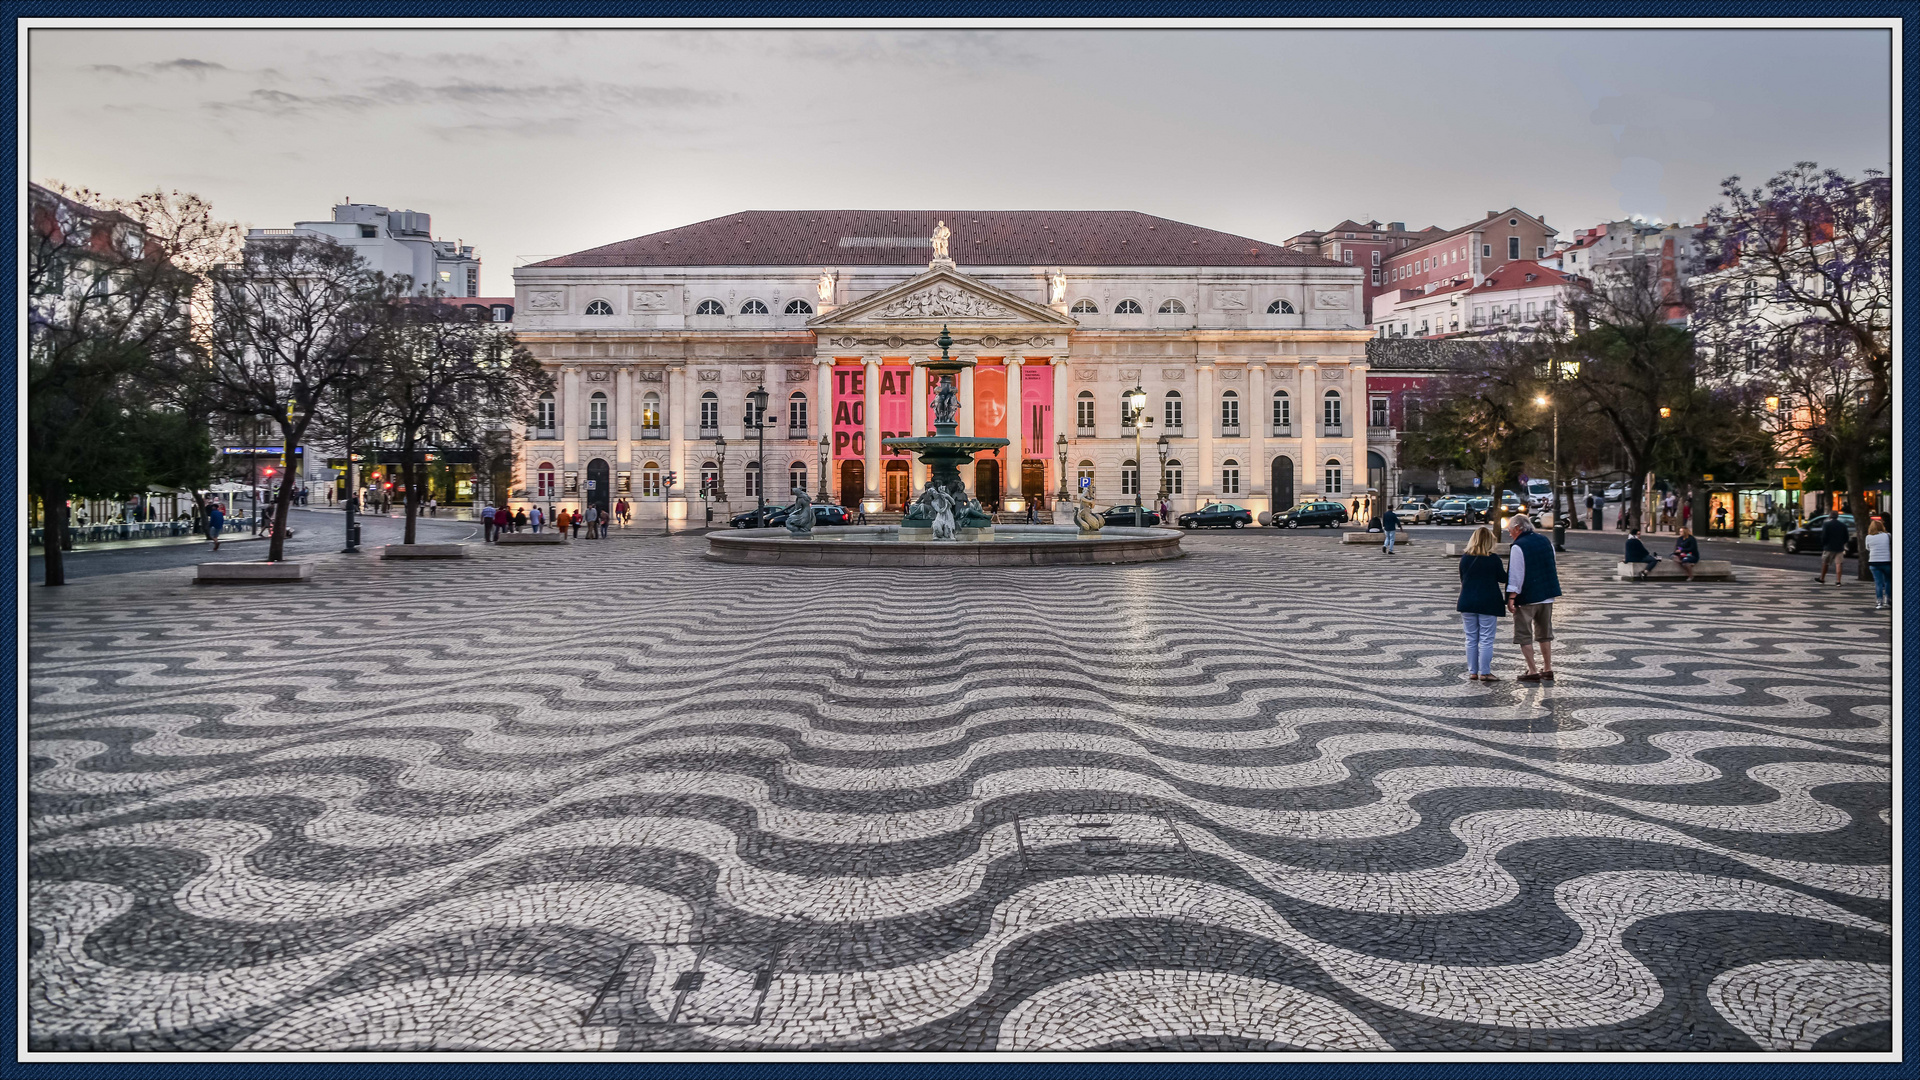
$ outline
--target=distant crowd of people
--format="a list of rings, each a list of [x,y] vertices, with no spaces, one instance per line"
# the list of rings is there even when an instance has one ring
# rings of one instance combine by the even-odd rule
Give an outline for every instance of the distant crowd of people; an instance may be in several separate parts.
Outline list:
[[[488,501],[480,511],[484,542],[495,542],[501,534],[528,531],[539,534],[550,524],[562,534],[580,539],[583,529],[587,539],[607,539],[610,528],[617,524],[625,528],[631,522],[631,506],[625,499],[617,501],[610,510],[604,511],[590,503],[583,509],[575,511],[563,508],[551,517],[537,505],[515,508],[503,505],[497,508]]]

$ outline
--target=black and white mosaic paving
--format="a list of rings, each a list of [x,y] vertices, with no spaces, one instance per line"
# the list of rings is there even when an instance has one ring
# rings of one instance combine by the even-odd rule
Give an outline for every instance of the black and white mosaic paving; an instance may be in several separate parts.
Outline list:
[[[1862,587],[1816,590],[1806,575],[1755,569],[1737,586],[1612,583],[1602,556],[1564,555],[1554,684],[1465,683],[1451,560],[1291,538],[1189,537],[1184,561],[1138,567],[862,571],[715,566],[696,537],[477,553],[463,564],[413,565],[322,558],[315,585],[251,590],[195,589],[184,571],[114,576],[31,597],[29,1043],[37,1050],[604,1050],[677,1049],[1886,1050],[1890,1039],[1890,630]],[[1520,670],[1503,630],[1495,671]]]

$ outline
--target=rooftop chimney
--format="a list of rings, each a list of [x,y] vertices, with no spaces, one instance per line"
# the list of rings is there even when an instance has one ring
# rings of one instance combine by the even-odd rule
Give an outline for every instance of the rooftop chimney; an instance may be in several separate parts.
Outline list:
[[[1498,216],[1499,211],[1495,210],[1489,210],[1485,212],[1485,218],[1493,218]]]
[[[1389,228],[1394,231],[1405,231],[1405,223],[1397,221],[1389,223]]]

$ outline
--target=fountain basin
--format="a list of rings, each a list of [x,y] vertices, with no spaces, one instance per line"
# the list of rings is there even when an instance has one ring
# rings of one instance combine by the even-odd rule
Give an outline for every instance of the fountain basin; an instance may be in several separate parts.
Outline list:
[[[726,563],[813,566],[911,566],[915,567],[1084,565],[1152,562],[1182,557],[1181,532],[1164,529],[1107,527],[1096,533],[1082,533],[1074,526],[1044,525],[996,525],[990,539],[941,541],[902,539],[898,525],[816,527],[811,539],[794,539],[783,528],[739,530],[709,533],[708,559]]]

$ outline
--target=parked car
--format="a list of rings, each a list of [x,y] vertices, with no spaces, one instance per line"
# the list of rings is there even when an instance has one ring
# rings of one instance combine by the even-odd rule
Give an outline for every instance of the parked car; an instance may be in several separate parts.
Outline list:
[[[1220,503],[1210,503],[1193,512],[1181,515],[1177,518],[1180,528],[1223,526],[1237,529],[1253,523],[1253,515],[1249,510],[1232,504]]]
[[[1102,514],[1104,525],[1130,527],[1136,525],[1135,508],[1132,504],[1122,504],[1110,507]],[[1158,526],[1162,521],[1157,512],[1143,505],[1140,509],[1139,523],[1144,527]]]
[[[747,511],[731,519],[730,526],[736,528],[758,528],[781,527],[787,523],[790,507],[782,505],[772,505]],[[815,526],[836,526],[851,524],[852,516],[846,508],[833,504],[814,504]]]
[[[1626,497],[1627,488],[1624,482],[1617,481],[1610,484],[1604,491],[1604,499],[1608,502],[1619,502]]]
[[[1821,532],[1829,515],[1821,514],[1810,518],[1799,527],[1784,533],[1783,548],[1786,553],[1818,552],[1822,550]],[[1849,528],[1849,537],[1846,552],[1851,557],[1857,554],[1857,532],[1854,528],[1854,517],[1850,514],[1839,514],[1839,519]]]
[[[1432,503],[1425,497],[1414,496],[1403,499],[1394,509],[1404,524],[1430,524],[1434,517],[1434,509]]]
[[[1272,516],[1272,526],[1278,528],[1297,528],[1309,526],[1329,527],[1348,522],[1351,517],[1346,507],[1336,502],[1317,501],[1297,505]]]
[[[1467,516],[1469,511],[1468,500],[1457,497],[1441,498],[1433,504],[1431,515],[1431,521],[1436,524],[1451,525],[1462,525],[1467,523]]]
[[[1479,524],[1491,522],[1493,500],[1488,497],[1480,497],[1467,500],[1467,524]]]

